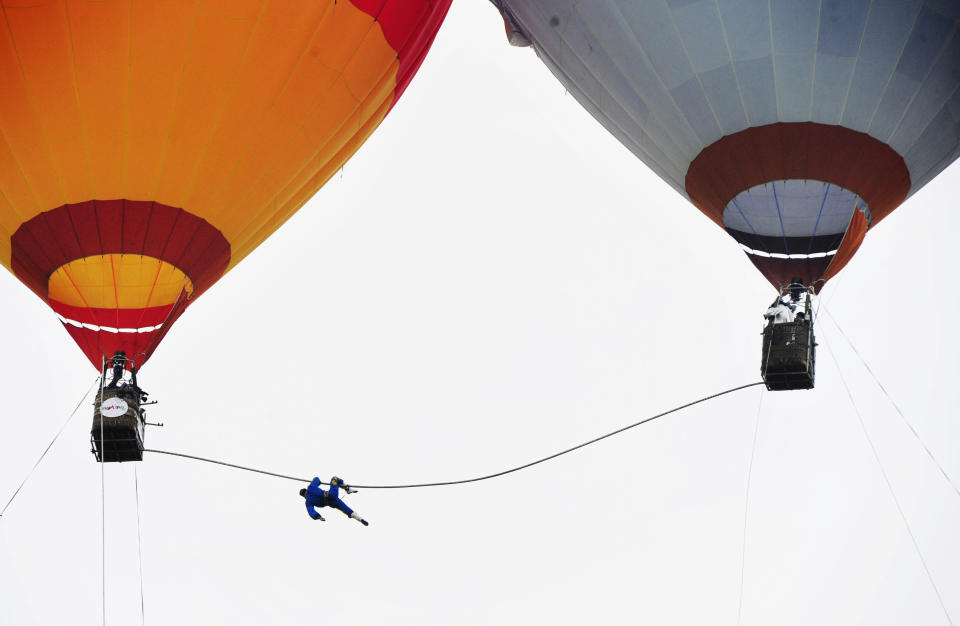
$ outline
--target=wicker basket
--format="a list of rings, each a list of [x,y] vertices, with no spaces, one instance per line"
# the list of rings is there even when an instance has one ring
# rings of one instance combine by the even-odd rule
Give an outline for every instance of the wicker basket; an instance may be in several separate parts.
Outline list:
[[[764,329],[761,372],[768,390],[810,389],[814,387],[815,369],[815,341],[812,325],[806,321],[793,322],[769,325]]]
[[[103,389],[97,394],[94,404],[94,416],[91,433],[94,454],[99,462],[142,461],[144,424],[140,409],[141,390],[131,384],[121,387]]]

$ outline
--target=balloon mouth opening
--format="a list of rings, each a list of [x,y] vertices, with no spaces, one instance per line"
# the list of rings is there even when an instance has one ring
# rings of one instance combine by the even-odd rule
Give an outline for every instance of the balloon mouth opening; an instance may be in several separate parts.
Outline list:
[[[836,255],[838,250],[836,249],[824,252],[806,253],[793,253],[789,254],[779,253],[772,253],[753,249],[743,244],[740,244],[741,249],[748,254],[767,258],[786,259],[800,259],[798,260],[823,258]]]
[[[57,316],[63,324],[70,325],[79,328],[83,328],[97,332],[105,332],[115,334],[126,334],[149,333],[160,329],[164,324],[134,328],[118,328],[106,326],[102,326],[89,323],[85,323],[70,319],[58,314]]]

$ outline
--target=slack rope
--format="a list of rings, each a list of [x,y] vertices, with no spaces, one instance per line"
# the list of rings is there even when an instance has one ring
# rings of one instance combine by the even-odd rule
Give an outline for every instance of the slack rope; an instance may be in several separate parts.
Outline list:
[[[843,385],[873,457],[879,469],[884,482],[902,521],[929,582],[943,612],[949,624],[953,626],[953,621],[937,585],[927,564],[915,535],[898,498],[872,438],[866,426],[865,422],[833,350],[825,334],[821,334],[826,347],[837,369],[838,375]]]
[[[922,448],[955,493],[960,497],[960,489],[921,437],[916,429],[903,412],[874,372],[843,330],[829,309],[823,308],[826,314],[869,374],[891,404],[902,421]]]
[[[0,512],[0,517],[2,517],[21,490],[25,485],[51,448],[73,418],[94,387],[100,379],[98,375],[78,403],[72,412],[35,463],[30,471],[10,498]]]
[[[142,555],[141,524],[138,477],[137,468],[134,464],[135,494],[136,498],[137,520],[138,559],[139,580],[140,586],[141,622],[141,626],[145,625],[144,599],[143,578]]]
[[[765,384],[761,381],[736,387],[698,399],[644,419],[564,450],[528,463],[509,469],[494,473],[468,479],[422,483],[390,485],[372,485],[352,484],[348,487],[359,489],[397,489],[448,486],[482,481],[510,474],[556,458],[654,420],[704,402],[744,389]],[[143,451],[181,457],[211,463],[299,482],[311,482],[310,478],[301,478],[206,458],[176,452],[148,449]]]
[[[101,478],[101,535],[102,554],[101,567],[102,577],[101,581],[102,591],[102,625],[106,626],[106,570],[105,553],[106,549],[105,528],[106,515],[105,514],[105,455],[106,451],[104,439],[104,422],[102,414],[100,412],[100,456]],[[101,409],[104,396],[105,380],[105,376],[100,376],[100,393],[99,400]],[[101,372],[106,372],[106,364],[105,357],[102,357]]]
[[[752,477],[753,469],[757,445],[763,399],[763,390],[761,390],[754,430],[746,482],[743,523],[743,533],[741,554],[737,626],[741,625],[742,616],[743,598],[745,575],[745,561],[748,532],[748,519]]]

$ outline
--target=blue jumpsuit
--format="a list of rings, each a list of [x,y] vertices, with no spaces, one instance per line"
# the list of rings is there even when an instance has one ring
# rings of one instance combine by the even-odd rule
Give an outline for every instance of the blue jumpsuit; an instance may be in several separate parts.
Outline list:
[[[316,476],[307,488],[305,498],[306,508],[310,517],[316,520],[322,516],[313,507],[332,507],[341,511],[349,517],[353,514],[353,510],[344,503],[339,497],[339,484],[331,484],[329,491],[324,491],[320,486],[320,479]]]

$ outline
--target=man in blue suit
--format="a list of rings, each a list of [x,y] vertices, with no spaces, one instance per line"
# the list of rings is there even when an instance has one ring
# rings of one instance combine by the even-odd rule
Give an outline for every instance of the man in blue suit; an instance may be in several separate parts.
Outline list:
[[[329,491],[324,491],[321,487],[319,478],[315,477],[308,487],[299,491],[300,495],[305,498],[306,508],[310,517],[315,520],[326,521],[316,510],[315,507],[332,507],[339,510],[349,517],[357,520],[367,527],[369,523],[358,515],[339,498],[339,489],[341,484],[348,494],[354,491],[344,484],[342,479],[335,476],[331,478]]]

